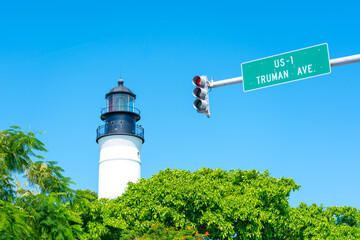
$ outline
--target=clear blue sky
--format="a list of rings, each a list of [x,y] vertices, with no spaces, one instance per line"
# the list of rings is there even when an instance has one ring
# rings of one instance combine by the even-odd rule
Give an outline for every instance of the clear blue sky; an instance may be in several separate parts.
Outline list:
[[[260,90],[244,93],[241,84],[213,89],[210,95],[211,118],[198,114],[192,106],[193,101],[191,80],[194,75],[203,74],[218,80],[241,76],[241,63],[322,43],[328,43],[331,59],[360,53],[359,11],[360,1],[354,0],[337,2],[325,1],[134,1],[58,1],[35,1],[7,1],[0,5],[0,103],[1,109],[0,130],[15,124],[33,131],[47,131],[39,137],[49,150],[45,159],[56,161],[76,183],[75,188],[97,190],[99,150],[95,140],[95,130],[101,124],[100,109],[105,106],[105,94],[116,85],[121,72],[127,86],[137,95],[136,107],[140,109],[142,118],[139,123],[144,126],[146,139],[142,149],[142,176],[148,178],[162,169],[169,168],[196,170],[203,166],[211,168],[269,170],[273,177],[292,177],[302,188],[290,196],[291,206],[297,206],[300,201],[317,204],[360,207],[359,171],[360,167],[360,63],[333,68],[331,74]]]

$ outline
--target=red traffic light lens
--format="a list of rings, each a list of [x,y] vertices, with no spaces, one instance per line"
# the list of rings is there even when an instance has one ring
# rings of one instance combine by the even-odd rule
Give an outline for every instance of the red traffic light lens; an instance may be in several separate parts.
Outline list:
[[[201,78],[199,76],[195,76],[193,79],[193,83],[197,86],[201,86],[199,87],[203,86],[201,84]]]

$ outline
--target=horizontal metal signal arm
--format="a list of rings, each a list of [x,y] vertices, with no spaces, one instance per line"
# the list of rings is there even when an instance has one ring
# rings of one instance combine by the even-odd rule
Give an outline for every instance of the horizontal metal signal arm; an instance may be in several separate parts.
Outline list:
[[[237,78],[233,78],[219,81],[215,82],[210,82],[209,88],[214,88],[224,86],[240,83],[244,82],[243,81],[243,77],[235,77]]]
[[[331,67],[334,67],[348,64],[360,62],[360,54],[357,54],[355,55],[344,57],[333,59],[330,60],[330,63]],[[234,84],[243,83],[243,77],[241,76],[242,77],[238,77],[227,79],[214,82],[215,81],[211,81],[209,85],[209,88],[213,88],[225,86]]]
[[[330,63],[331,67],[339,66],[348,64],[360,62],[360,54],[356,54],[358,55],[355,55],[344,57],[333,59],[330,60]]]

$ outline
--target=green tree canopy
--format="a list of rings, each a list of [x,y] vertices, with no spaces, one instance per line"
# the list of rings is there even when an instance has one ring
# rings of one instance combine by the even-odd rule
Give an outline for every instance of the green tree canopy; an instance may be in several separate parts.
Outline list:
[[[88,230],[87,239],[157,239],[153,226],[160,223],[162,227],[157,233],[163,231],[165,237],[166,229],[172,229],[178,231],[193,229],[191,233],[175,235],[190,239],[200,233],[202,237],[213,239],[360,239],[359,219],[360,215],[358,209],[347,207],[338,207],[326,208],[314,205],[308,206],[302,203],[298,208],[289,207],[288,199],[291,192],[300,188],[291,178],[275,178],[270,176],[268,172],[234,170],[228,171],[217,169],[203,168],[193,172],[183,170],[169,169],[162,171],[148,179],[142,179],[137,183],[130,183],[126,192],[120,197],[114,200],[107,200],[93,201],[83,213],[89,221],[83,223]]]

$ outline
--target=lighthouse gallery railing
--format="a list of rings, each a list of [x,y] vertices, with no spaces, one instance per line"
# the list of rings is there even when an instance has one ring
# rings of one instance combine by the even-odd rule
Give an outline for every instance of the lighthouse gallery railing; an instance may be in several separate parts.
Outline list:
[[[144,141],[144,128],[139,125],[136,125],[135,129],[129,131],[129,129],[127,128],[123,128],[122,125],[118,124],[105,124],[103,125],[98,127],[96,131],[97,137],[96,135],[96,139],[98,139],[106,135],[115,135],[119,134],[130,135],[134,135],[139,137],[143,139]]]
[[[103,114],[111,112],[118,112],[116,111],[125,112],[132,112],[137,114],[140,115],[140,110],[134,107],[123,105],[119,105],[111,104],[113,105],[109,105],[106,107],[101,109],[101,114]]]

